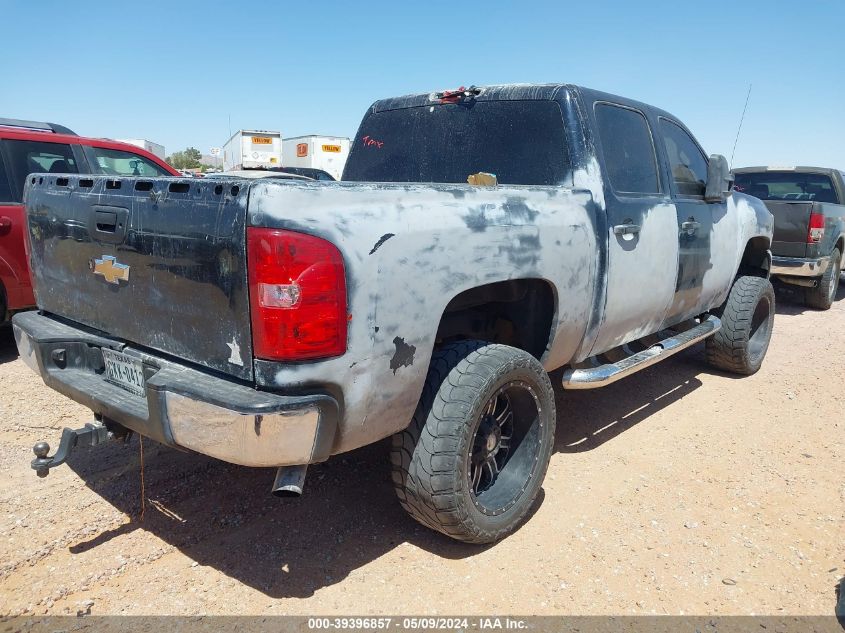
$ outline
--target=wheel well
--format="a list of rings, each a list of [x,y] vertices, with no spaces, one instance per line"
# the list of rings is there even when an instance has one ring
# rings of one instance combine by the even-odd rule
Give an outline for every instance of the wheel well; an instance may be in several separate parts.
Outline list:
[[[838,248],[841,256],[845,256],[845,237],[840,236],[840,237],[836,244],[835,248]]]
[[[753,237],[747,244],[740,263],[739,274],[751,276],[768,277],[771,264],[769,251],[770,245],[769,240],[764,237]]]
[[[493,283],[466,290],[452,299],[447,306],[440,320],[436,338],[438,344],[448,341],[470,338],[505,344],[522,349],[540,359],[546,350],[551,337],[552,324],[555,312],[555,293],[550,283],[541,279],[520,279]]]

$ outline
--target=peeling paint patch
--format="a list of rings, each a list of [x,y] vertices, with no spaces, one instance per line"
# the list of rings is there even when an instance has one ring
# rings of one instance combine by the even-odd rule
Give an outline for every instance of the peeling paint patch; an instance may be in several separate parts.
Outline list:
[[[395,233],[387,233],[382,235],[372,248],[369,253],[371,255],[375,253],[387,240],[395,236]]]
[[[403,338],[397,336],[392,340],[396,348],[395,353],[390,362],[390,367],[394,375],[400,367],[410,367],[413,363],[416,350],[415,346],[406,344]]]
[[[233,337],[232,342],[225,344],[230,348],[231,352],[228,362],[235,365],[242,367],[244,366],[243,361],[241,355],[240,347],[235,337]]]

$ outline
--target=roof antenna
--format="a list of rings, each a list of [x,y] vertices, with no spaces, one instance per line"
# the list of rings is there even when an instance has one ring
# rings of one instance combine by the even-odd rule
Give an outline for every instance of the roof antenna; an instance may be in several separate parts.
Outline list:
[[[738,142],[739,137],[743,121],[746,113],[747,107],[750,97],[752,86],[750,82],[745,103],[739,124],[732,152],[730,163],[730,168],[732,169],[736,147]]]

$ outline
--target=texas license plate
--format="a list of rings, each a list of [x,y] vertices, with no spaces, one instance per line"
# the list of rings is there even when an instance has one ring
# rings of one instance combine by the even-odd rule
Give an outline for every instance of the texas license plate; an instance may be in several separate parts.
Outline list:
[[[103,347],[102,351],[106,369],[106,380],[136,395],[145,396],[145,383],[142,365],[140,361],[130,356]]]

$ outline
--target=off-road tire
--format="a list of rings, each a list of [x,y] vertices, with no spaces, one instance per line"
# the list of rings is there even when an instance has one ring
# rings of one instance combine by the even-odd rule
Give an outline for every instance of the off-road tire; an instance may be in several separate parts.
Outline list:
[[[545,475],[553,448],[556,419],[554,395],[548,374],[533,356],[517,348],[478,341],[462,341],[442,346],[434,352],[421,398],[409,427],[393,436],[391,449],[392,479],[396,493],[403,508],[415,519],[426,526],[461,541],[480,544],[495,542],[516,530],[533,505]],[[494,516],[479,507],[469,475],[473,466],[469,463],[485,409],[498,393],[512,384],[529,386],[537,412],[532,422],[536,441],[536,452],[531,468],[515,471],[526,478],[520,494],[518,485],[511,505]],[[534,441],[526,446],[535,447]]]
[[[761,366],[770,342],[775,311],[775,295],[770,281],[764,278],[752,276],[741,276],[735,280],[727,300],[721,311],[721,329],[715,334],[707,339],[705,344],[707,362],[715,368],[736,374],[749,375],[756,373]]]
[[[831,255],[831,261],[826,271],[819,280],[817,287],[805,289],[804,301],[807,306],[820,310],[826,310],[830,309],[835,299],[840,280],[841,264],[841,254],[838,248],[835,248]]]

